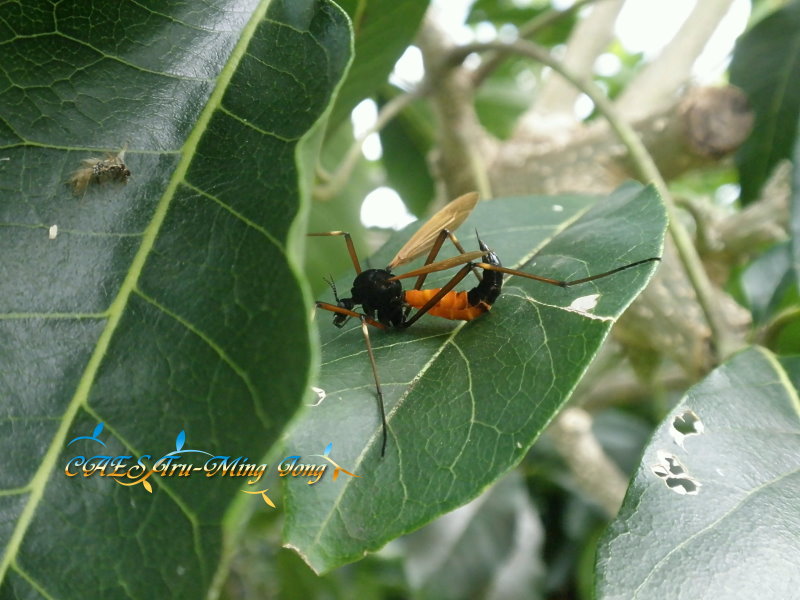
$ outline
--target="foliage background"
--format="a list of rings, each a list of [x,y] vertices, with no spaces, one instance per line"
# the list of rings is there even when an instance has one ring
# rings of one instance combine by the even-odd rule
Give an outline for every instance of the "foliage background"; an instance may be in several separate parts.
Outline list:
[[[787,598],[798,588],[797,464],[800,303],[798,296],[800,61],[800,1],[753,0],[751,17],[727,71],[712,88],[693,79],[692,66],[733,0],[698,1],[685,25],[657,56],[629,55],[615,38],[614,25],[626,1],[475,0],[465,18],[474,38],[453,40],[426,2],[371,0],[128,4],[38,1],[0,4],[0,400],[3,406],[1,597],[455,598],[734,597],[744,592]],[[104,422],[109,454],[170,451],[180,430],[188,431],[188,447],[254,456],[274,465],[315,421],[307,390],[339,351],[355,365],[349,372],[370,399],[368,366],[353,342],[320,346],[309,312],[313,294],[330,294],[322,276],[346,282],[353,267],[338,240],[303,239],[305,231],[350,230],[363,259],[389,236],[360,225],[360,204],[371,190],[389,184],[420,219],[462,192],[478,189],[484,198],[527,197],[529,206],[515,209],[521,223],[539,223],[553,203],[601,198],[592,226],[543,235],[540,269],[621,256],[616,244],[634,252],[660,251],[663,211],[644,201],[655,193],[614,190],[630,178],[654,184],[667,204],[671,234],[656,276],[615,327],[565,408],[561,405],[596,352],[561,346],[572,380],[499,471],[457,478],[464,507],[429,505],[409,530],[443,516],[356,562],[347,563],[398,535],[378,517],[371,530],[348,530],[309,561],[320,576],[283,543],[307,527],[297,489],[267,480],[279,510],[238,492],[238,481],[210,489],[207,482],[156,482],[153,495],[98,479],[65,479],[66,442]],[[95,186],[78,199],[64,183],[83,158],[117,152],[124,145],[133,176],[126,186]],[[379,106],[380,159],[366,160],[349,115],[367,97]],[[374,426],[373,404],[340,404],[340,430],[358,455]],[[696,497],[673,494],[688,474],[675,471],[662,482],[651,468],[667,447],[702,484]],[[424,60],[425,77],[414,86],[399,86],[389,73],[410,44]],[[603,284],[616,316],[647,281],[645,273]],[[689,409],[708,427],[677,447],[673,430]],[[601,87],[591,115],[579,118],[574,108],[591,80]],[[642,213],[607,217],[601,207],[624,194]],[[613,75],[597,75],[597,58],[610,53],[622,67]],[[500,202],[481,206],[475,218],[507,217]],[[434,328],[406,332],[418,353]],[[337,338],[324,314],[318,316],[323,342]],[[466,331],[489,338],[498,329],[485,321]],[[333,456],[351,466],[350,449],[337,440]],[[383,373],[405,364],[404,355],[379,361]],[[477,367],[485,357],[475,345],[466,361]],[[365,477],[389,467],[365,462]],[[529,443],[557,413],[550,427],[528,452]],[[57,240],[46,239],[53,222],[60,226]],[[586,341],[584,328],[564,336]]]

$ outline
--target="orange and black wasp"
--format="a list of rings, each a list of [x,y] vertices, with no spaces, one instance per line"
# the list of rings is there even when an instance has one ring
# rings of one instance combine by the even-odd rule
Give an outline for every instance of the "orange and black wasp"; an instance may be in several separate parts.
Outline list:
[[[369,336],[369,325],[381,329],[406,329],[426,314],[452,320],[470,321],[489,311],[501,293],[504,274],[522,277],[565,288],[599,279],[639,265],[660,260],[660,257],[652,257],[630,263],[599,274],[572,280],[558,280],[503,267],[497,255],[487,246],[476,232],[479,250],[467,252],[453,233],[467,218],[477,203],[478,195],[472,192],[455,199],[432,216],[400,249],[385,269],[362,269],[349,232],[339,231],[307,234],[311,236],[343,236],[356,273],[349,297],[340,298],[332,281],[328,281],[337,304],[317,301],[315,306],[334,313],[333,324],[341,328],[351,318],[358,318],[360,322],[376,386],[378,404],[382,423],[382,437],[381,456],[384,456],[387,441],[387,428],[384,404],[379,375]],[[428,274],[453,268],[462,266],[442,288],[421,289]],[[393,274],[394,269],[419,257],[428,250],[428,254],[423,267],[400,274]],[[444,244],[449,238],[460,254],[451,258],[434,262]],[[453,290],[470,272],[474,272],[479,281],[477,285],[468,291]],[[413,289],[404,290],[399,280],[417,276]],[[355,311],[359,305],[363,312]]]

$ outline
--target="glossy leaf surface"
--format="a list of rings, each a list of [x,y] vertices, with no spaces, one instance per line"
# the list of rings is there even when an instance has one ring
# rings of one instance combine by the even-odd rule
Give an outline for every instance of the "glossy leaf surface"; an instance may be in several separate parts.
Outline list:
[[[656,598],[688,599],[701,598],[794,598],[800,582],[796,559],[800,552],[800,522],[797,518],[797,499],[800,494],[800,403],[791,379],[798,380],[797,360],[784,363],[795,372],[791,378],[771,353],[753,347],[733,357],[693,388],[658,428],[650,442],[618,516],[607,531],[598,551],[597,576],[597,598],[634,600]]]
[[[372,339],[386,402],[390,434],[385,458],[380,457],[381,432],[373,380],[360,327],[352,322],[340,331],[330,325],[330,312],[318,312],[323,360],[318,386],[328,394],[323,402],[306,410],[286,444],[295,453],[318,454],[332,440],[334,461],[361,476],[314,487],[313,492],[299,482],[288,482],[286,539],[318,572],[352,560],[474,498],[521,459],[534,440],[563,405],[618,316],[646,284],[655,267],[652,263],[594,282],[565,289],[518,278],[508,281],[492,312],[474,321],[454,323],[428,316],[406,331],[372,331]],[[605,199],[572,196],[504,199],[480,204],[461,229],[460,239],[468,250],[475,248],[474,228],[506,264],[550,277],[579,278],[660,254],[666,222],[662,204],[653,189],[629,183]],[[386,265],[411,232],[401,232],[369,263],[373,266]],[[586,315],[570,307],[574,300],[599,293],[597,306]],[[426,287],[438,287],[453,273],[440,273],[426,281]],[[332,245],[332,252],[345,252],[340,239],[319,239]],[[336,283],[342,295],[346,295],[351,280]]]
[[[258,462],[294,413],[306,387],[311,359],[307,302],[290,261],[294,222],[300,210],[300,182],[313,166],[313,150],[304,153],[349,61],[350,33],[345,14],[327,1],[104,3],[3,3],[0,7],[0,149],[0,169],[0,397],[2,401],[2,552],[0,597],[105,598],[200,598],[211,583],[221,552],[221,522],[244,479],[153,476],[129,488],[108,477],[65,476],[65,466],[72,457],[93,454],[159,457],[173,451],[190,461],[196,450]],[[118,152],[124,145],[129,182],[92,183],[76,197],[65,183],[84,158]]]

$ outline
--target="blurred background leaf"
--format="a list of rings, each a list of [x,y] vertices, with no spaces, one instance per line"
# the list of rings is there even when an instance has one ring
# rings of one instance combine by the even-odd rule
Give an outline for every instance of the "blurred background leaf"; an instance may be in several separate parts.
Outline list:
[[[755,113],[755,123],[750,137],[737,154],[737,164],[739,168],[742,191],[740,200],[746,204],[755,199],[778,161],[790,157],[797,135],[798,120],[800,116],[800,86],[795,84],[800,78],[800,2],[794,0],[762,20],[738,41],[730,68],[730,82],[743,89],[748,96]]]

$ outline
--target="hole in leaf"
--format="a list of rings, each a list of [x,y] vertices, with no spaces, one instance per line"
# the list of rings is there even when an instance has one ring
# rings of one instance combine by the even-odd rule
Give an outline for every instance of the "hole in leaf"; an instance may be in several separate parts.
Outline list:
[[[686,409],[680,414],[675,417],[672,422],[672,427],[669,432],[676,444],[684,449],[684,442],[686,437],[693,435],[698,435],[704,433],[704,426],[698,415],[690,409]]]
[[[658,451],[659,462],[651,467],[651,471],[665,482],[665,485],[672,491],[681,495],[696,495],[702,484],[696,479],[689,474],[686,468],[675,455],[662,451]]]

